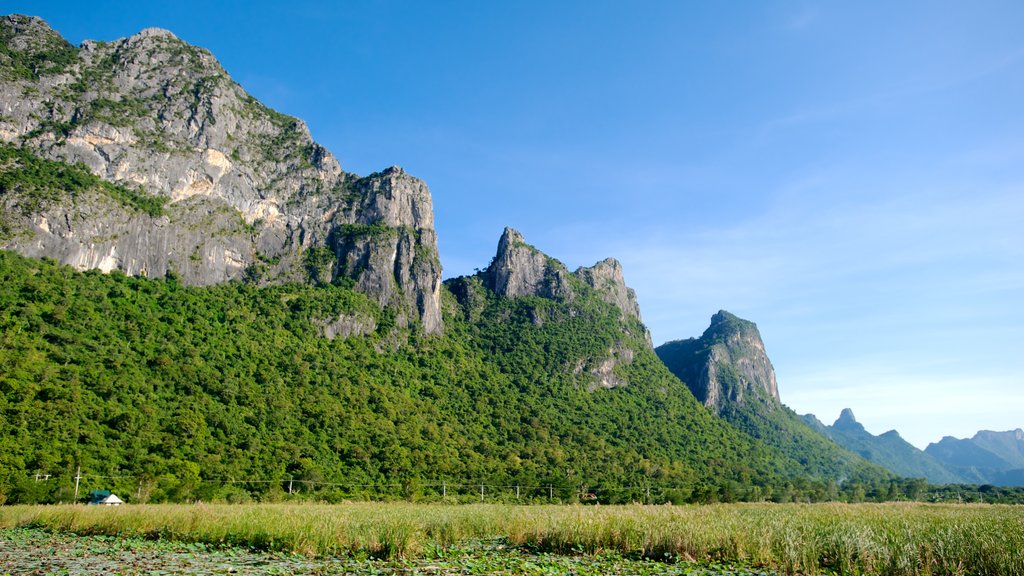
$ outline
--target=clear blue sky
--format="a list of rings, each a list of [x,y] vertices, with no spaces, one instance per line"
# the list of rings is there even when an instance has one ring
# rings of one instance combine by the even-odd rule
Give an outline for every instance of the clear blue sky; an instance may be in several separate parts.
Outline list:
[[[945,435],[969,436],[978,430],[1024,427],[1024,2],[835,2],[405,1],[316,2],[68,1],[4,1],[3,11],[40,15],[72,42],[116,39],[155,25],[212,51],[244,87],[271,107],[303,119],[349,171],[365,174],[397,163],[431,186],[445,276],[467,274],[488,264],[504,225],[516,227],[535,245],[574,268],[612,255],[622,262],[656,342],[699,335],[720,308],[757,322],[775,366],[784,403],[830,422],[847,406],[875,434],[894,428],[920,447]]]

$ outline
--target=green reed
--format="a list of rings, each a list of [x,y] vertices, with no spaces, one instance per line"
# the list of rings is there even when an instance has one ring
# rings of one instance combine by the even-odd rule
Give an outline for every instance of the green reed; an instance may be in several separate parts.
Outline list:
[[[768,567],[788,574],[971,575],[1024,574],[1024,508],[998,505],[870,504],[727,504],[704,506],[542,506],[357,503],[336,505],[260,504],[131,505],[114,508],[81,505],[0,507],[0,527],[36,527],[81,534],[109,534],[201,542],[294,552],[311,556],[363,554],[381,558],[418,557],[431,549],[459,547],[496,539],[513,546],[560,554],[610,553],[670,561],[718,562]]]

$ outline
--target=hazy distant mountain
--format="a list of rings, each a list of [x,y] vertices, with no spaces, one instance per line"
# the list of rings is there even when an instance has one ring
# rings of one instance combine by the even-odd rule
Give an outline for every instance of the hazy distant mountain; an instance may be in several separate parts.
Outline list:
[[[1018,429],[1004,432],[988,431],[980,431],[971,439],[959,439],[948,436],[926,448],[925,452],[972,482],[1002,485],[1024,486],[1024,430]]]
[[[876,463],[901,476],[915,478],[924,478],[933,483],[950,483],[973,482],[973,478],[966,478],[954,471],[932,456],[920,450],[904,440],[894,429],[877,436],[870,434],[855,418],[851,409],[847,408],[842,411],[839,417],[832,426],[823,425],[814,415],[807,415],[803,417],[805,421],[840,445],[872,462]]]

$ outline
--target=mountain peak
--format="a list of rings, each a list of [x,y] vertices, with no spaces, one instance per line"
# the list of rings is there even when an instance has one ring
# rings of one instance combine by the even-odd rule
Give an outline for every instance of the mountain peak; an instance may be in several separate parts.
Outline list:
[[[135,39],[156,38],[164,38],[174,40],[180,39],[171,31],[157,27],[150,27],[144,29],[129,38]]]
[[[773,367],[766,353],[763,342],[755,324],[722,310],[712,317],[710,326],[700,338],[667,343],[657,348],[656,352],[674,373],[688,385],[699,401],[719,412],[729,404],[745,404],[758,398],[774,406],[781,404]]]
[[[853,424],[858,424],[851,408],[844,408],[841,412],[839,416],[834,425],[838,426],[843,425],[847,426]]]
[[[641,319],[640,310],[635,291],[626,285],[621,263],[613,258],[607,258],[590,267],[580,267],[575,271],[575,275],[597,291],[598,295],[605,301],[616,306],[627,317],[640,321]]]
[[[149,27],[130,37],[107,42],[86,41],[76,49],[37,17],[0,16],[0,38],[9,49],[0,55],[0,131],[4,143],[42,161],[84,166],[92,176],[121,187],[122,193],[111,196],[100,187],[76,198],[60,194],[29,212],[13,209],[19,199],[6,194],[0,213],[10,231],[0,245],[31,257],[51,257],[79,269],[120,270],[126,274],[161,278],[171,272],[188,285],[206,285],[244,279],[261,284],[302,281],[328,284],[347,277],[357,289],[384,306],[395,306],[399,326],[417,316],[427,333],[441,332],[441,273],[430,193],[425,184],[395,166],[364,178],[344,172],[334,156],[313,140],[304,122],[266,107],[237,84],[208,50],[188,44],[167,30]]]
[[[833,427],[840,430],[851,431],[865,431],[864,427],[856,419],[851,408],[844,408],[835,422],[834,422]]]
[[[567,269],[561,262],[549,257],[536,248],[526,243],[525,239],[521,233],[510,227],[506,227],[499,241],[495,256],[484,274],[485,284],[498,295],[506,297],[538,296],[562,300],[570,298],[573,294]]]

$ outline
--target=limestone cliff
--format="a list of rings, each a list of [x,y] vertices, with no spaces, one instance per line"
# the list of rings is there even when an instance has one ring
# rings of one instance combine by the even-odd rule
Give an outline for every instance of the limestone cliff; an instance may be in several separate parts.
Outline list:
[[[712,317],[710,326],[698,340],[694,338],[666,343],[656,349],[657,354],[673,373],[686,383],[696,397],[706,406],[720,413],[727,405],[743,405],[757,402],[773,406],[781,406],[774,370],[765,350],[763,342],[755,324],[737,317],[725,311],[720,311]]]
[[[547,298],[567,300],[573,296],[573,290],[569,280],[569,272],[561,262],[549,257],[534,247],[526,243],[522,235],[516,230],[506,227],[499,241],[497,253],[485,272],[485,284],[499,296],[514,297],[533,295]]]
[[[495,256],[483,274],[484,284],[499,295],[505,297],[514,297],[531,295],[571,302],[581,290],[580,284],[587,286],[602,300],[618,309],[624,317],[641,323],[640,310],[635,291],[626,285],[621,264],[615,258],[607,258],[590,267],[580,267],[571,274],[563,263],[545,254],[525,241],[521,233],[511,227],[506,227],[499,241]]]
[[[590,390],[628,385],[628,381],[619,375],[616,368],[632,363],[639,348],[652,349],[650,334],[642,324],[635,292],[626,286],[621,264],[610,257],[590,267],[582,267],[571,273],[563,263],[527,243],[522,234],[511,228],[506,227],[499,241],[496,253],[488,267],[474,278],[458,278],[448,281],[449,288],[461,304],[467,318],[472,318],[485,300],[479,291],[486,288],[503,298],[517,298],[531,296],[554,300],[567,305],[572,314],[596,305],[607,311],[610,304],[617,312],[616,339],[600,356],[571,358],[565,367],[575,375],[588,374],[591,379]],[[538,324],[545,322],[543,314],[537,313],[533,321]]]
[[[635,291],[626,286],[621,265],[615,258],[607,258],[590,267],[579,267],[574,274],[588,285],[596,290],[602,299],[615,306],[627,316],[637,320],[641,319],[640,311]]]
[[[428,334],[440,331],[440,268],[430,194],[424,183],[395,167],[363,178],[344,172],[333,155],[313,140],[303,122],[263,106],[234,82],[208,51],[189,45],[165,30],[148,29],[126,39],[70,45],[40,19],[14,15],[0,18],[0,140],[43,158],[85,166],[94,174],[136,194],[163,199],[163,210],[146,213],[90,193],[31,204],[8,190],[0,200],[9,228],[0,246],[32,256],[48,256],[79,268],[119,269],[127,274],[160,277],[172,271],[189,284],[209,284],[244,278],[264,282],[312,279],[318,283],[347,279],[383,305],[399,307],[399,317],[420,321]]]

